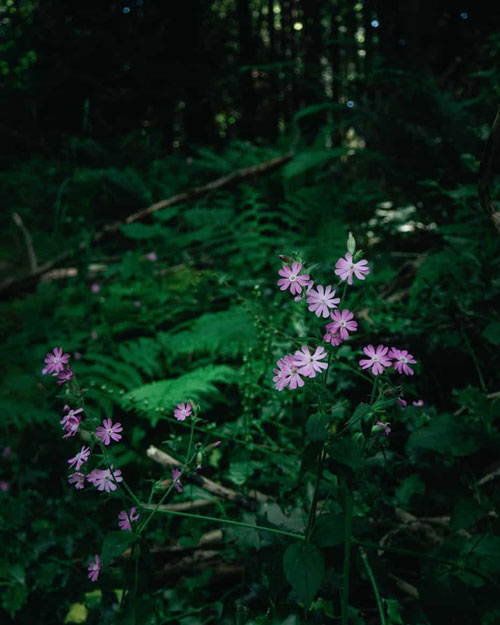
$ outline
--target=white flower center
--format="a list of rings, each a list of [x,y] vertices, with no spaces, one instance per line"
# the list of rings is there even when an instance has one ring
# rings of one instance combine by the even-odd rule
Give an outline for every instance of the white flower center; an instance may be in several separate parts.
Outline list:
[[[346,321],[342,320],[339,323],[339,324],[341,327],[345,327],[346,325]]]
[[[53,362],[57,364],[58,362],[59,364],[60,360],[58,357],[54,357]]]
[[[289,279],[292,282],[296,280],[296,275],[292,274],[290,274]]]
[[[379,361],[379,357],[376,355],[375,354],[372,358],[373,362],[377,362]]]
[[[407,363],[407,358],[403,356],[403,357],[400,358],[400,362],[403,363]]]

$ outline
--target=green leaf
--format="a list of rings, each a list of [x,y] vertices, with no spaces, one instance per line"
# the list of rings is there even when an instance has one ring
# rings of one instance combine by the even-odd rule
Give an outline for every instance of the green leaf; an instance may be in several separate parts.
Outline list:
[[[310,416],[306,424],[306,432],[309,439],[314,442],[318,442],[326,440],[328,434],[328,430],[330,423],[330,418],[326,415],[317,413]]]
[[[500,345],[500,323],[498,320],[497,322],[493,322],[488,325],[483,332],[483,336],[490,342],[495,345]]]
[[[425,425],[411,434],[407,442],[406,448],[409,455],[414,455],[419,449],[433,451],[446,455],[451,455],[456,457],[465,456],[478,450],[480,447],[479,441],[467,431],[463,422],[451,415],[445,414],[434,418],[431,422]]]
[[[333,547],[342,544],[344,540],[344,514],[336,514],[328,513],[320,516],[316,521],[313,536],[313,541],[318,545],[322,547]]]
[[[286,578],[306,608],[308,608],[321,584],[324,576],[324,561],[323,556],[318,548],[311,544],[297,543],[292,543],[286,550],[283,557],[283,569]]]
[[[353,440],[345,439],[338,440],[334,440],[328,447],[328,452],[331,458],[336,461],[349,467],[354,470],[361,468],[363,464],[363,458],[360,449]]]
[[[101,554],[101,563],[103,567],[108,566],[114,558],[119,556],[134,542],[138,539],[138,536],[132,532],[128,531],[115,531],[117,532],[112,532],[106,535],[103,542]]]
[[[88,614],[88,611],[84,603],[74,603],[70,605],[70,608],[65,618],[64,623],[80,624],[86,622]]]
[[[484,515],[488,511],[485,507],[478,503],[475,499],[469,498],[463,498],[458,500],[458,501],[454,508],[450,522],[450,528],[455,530],[469,527],[477,523]]]
[[[409,503],[414,494],[425,494],[425,484],[420,479],[419,474],[413,474],[405,478],[404,478],[400,485],[395,492],[395,496],[398,503],[405,506]]]
[[[388,620],[387,625],[403,625],[402,614],[403,609],[401,605],[397,599],[385,599],[385,603],[387,608],[387,612]]]
[[[321,451],[322,445],[315,442],[313,442],[308,444],[305,448],[302,456],[300,469],[299,474],[299,479],[309,470],[313,467],[320,451]]]

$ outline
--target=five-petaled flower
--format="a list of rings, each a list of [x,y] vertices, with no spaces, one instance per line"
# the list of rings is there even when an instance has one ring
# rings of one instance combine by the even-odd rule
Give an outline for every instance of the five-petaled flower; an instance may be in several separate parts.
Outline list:
[[[357,331],[357,322],[353,318],[353,313],[346,309],[341,310],[336,310],[331,313],[330,316],[333,321],[326,326],[326,331],[332,334],[336,334],[338,332],[343,340],[347,339],[349,336],[349,332],[353,332]]]
[[[329,308],[336,308],[336,305],[340,302],[340,298],[335,298],[335,290],[332,290],[331,285],[327,285],[326,288],[321,285],[317,285],[316,288],[312,288],[309,292],[307,296],[308,309],[316,314],[317,317],[323,316],[324,318],[328,317],[330,313]]]
[[[74,377],[74,373],[72,369],[70,367],[66,367],[66,368],[59,372],[58,374],[58,378],[57,383],[60,385],[64,384],[64,383],[69,381]]]
[[[47,365],[43,370],[44,374],[48,373],[52,373],[57,374],[63,370],[65,365],[68,361],[70,356],[66,352],[64,355],[61,347],[53,347],[53,353],[48,352],[44,361]]]
[[[182,493],[183,491],[182,483],[179,479],[180,474],[181,476],[181,471],[178,469],[172,469],[172,479],[174,483],[174,487],[175,489],[178,493]]]
[[[72,458],[67,461],[69,464],[69,468],[73,468],[74,465],[77,472],[83,464],[87,462],[90,455],[90,451],[89,447],[82,446],[81,450]]]
[[[104,491],[108,493],[117,490],[117,483],[123,481],[121,474],[121,470],[113,470],[113,465],[110,469],[105,469],[103,470],[95,469],[87,475],[87,480],[91,483],[100,491]]]
[[[335,266],[335,274],[339,276],[343,280],[347,280],[348,285],[352,285],[353,281],[353,275],[360,280],[364,280],[366,275],[370,272],[367,261],[363,259],[357,262],[353,262],[352,254],[348,252],[345,254],[345,258],[341,257],[337,262]]]
[[[99,574],[101,570],[101,561],[99,555],[95,554],[94,561],[91,560],[88,569],[88,577],[92,582],[96,582],[98,578]]]
[[[294,359],[293,355],[289,354],[276,361],[278,369],[274,369],[275,376],[273,378],[276,390],[281,391],[288,386],[292,391],[298,387],[302,387],[304,383],[298,371],[298,367],[294,364]]]
[[[174,416],[178,421],[183,421],[192,414],[192,406],[190,402],[185,403],[179,403],[174,410]]]
[[[84,488],[84,484],[85,478],[84,474],[80,472],[76,472],[71,474],[68,476],[68,483],[72,485],[74,485],[75,489],[79,490]]]
[[[119,433],[123,431],[122,423],[117,423],[113,424],[111,419],[103,419],[103,426],[97,427],[96,431],[96,435],[106,446],[110,444],[111,440],[118,441],[122,438],[122,435]]]
[[[415,407],[422,407],[424,405],[424,401],[421,399],[420,399],[416,401],[412,401],[412,405]]]
[[[376,422],[376,426],[377,426],[382,429],[385,435],[388,437],[392,429],[388,426],[391,425],[387,422],[385,423],[378,420]]]
[[[343,342],[339,335],[335,335],[329,332],[323,335],[323,339],[324,341],[329,343],[333,346],[338,346]]]
[[[413,369],[408,365],[417,363],[412,354],[411,354],[406,350],[400,350],[394,347],[392,347],[389,353],[389,357],[395,360],[393,363],[393,367],[401,374],[409,375],[413,375],[414,373]]]
[[[139,514],[136,514],[136,508],[133,506],[127,516],[127,512],[124,510],[120,511],[118,518],[119,519],[118,524],[121,530],[127,531],[131,531],[131,522],[136,522],[139,518]]]
[[[62,437],[65,438],[71,437],[76,435],[79,430],[81,420],[79,416],[72,416],[64,420],[63,428],[66,432]]]
[[[376,349],[371,344],[363,348],[363,352],[368,356],[368,359],[363,359],[359,361],[359,363],[362,369],[367,369],[371,368],[373,375],[377,375],[383,373],[385,367],[390,366],[391,362],[387,354],[389,348],[379,344]]]
[[[302,263],[294,262],[291,268],[287,265],[284,265],[282,269],[280,269],[278,273],[282,277],[277,283],[281,290],[285,290],[289,288],[291,293],[295,295],[301,293],[303,287],[307,286],[310,279],[310,275],[299,275],[302,268]]]
[[[329,366],[326,362],[321,362],[327,355],[325,349],[322,347],[317,347],[313,354],[312,354],[307,346],[302,346],[300,350],[296,351],[293,357],[293,363],[298,369],[298,374],[311,378],[313,378],[324,369],[325,369]]]
[[[65,413],[62,420],[60,422],[63,426],[67,423],[66,422],[76,417],[80,419],[81,417],[76,416],[83,412],[83,409],[81,408],[75,410],[71,409],[70,408],[69,406],[65,405],[63,409]]]

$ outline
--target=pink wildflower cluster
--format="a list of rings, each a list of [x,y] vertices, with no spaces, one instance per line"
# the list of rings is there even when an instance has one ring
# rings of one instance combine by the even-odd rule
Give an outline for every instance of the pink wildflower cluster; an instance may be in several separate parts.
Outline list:
[[[394,347],[390,349],[387,346],[379,345],[375,349],[373,345],[369,345],[363,348],[363,351],[368,358],[360,360],[359,363],[362,369],[371,369],[372,375],[378,375],[384,372],[385,368],[392,366],[398,373],[408,375],[413,375],[415,371],[408,365],[417,363],[412,354],[405,350],[400,350]]]
[[[334,346],[340,345],[342,341],[348,338],[350,333],[357,331],[358,324],[354,319],[353,313],[346,309],[341,310],[336,310],[329,315],[332,320],[333,321],[325,326],[326,333],[323,337],[324,340]]]
[[[327,355],[325,349],[320,346],[312,353],[307,346],[303,346],[293,354],[286,355],[277,361],[277,369],[274,369],[275,376],[273,378],[276,390],[281,391],[288,387],[293,390],[304,385],[304,381],[301,377],[315,378],[317,373],[320,373],[328,367],[327,363],[322,361]]]
[[[63,353],[62,347],[55,347],[52,352],[48,352],[44,360],[46,365],[42,370],[43,375],[49,374],[57,378],[57,382],[60,386],[74,377],[74,373],[68,363],[70,357],[68,353]]]

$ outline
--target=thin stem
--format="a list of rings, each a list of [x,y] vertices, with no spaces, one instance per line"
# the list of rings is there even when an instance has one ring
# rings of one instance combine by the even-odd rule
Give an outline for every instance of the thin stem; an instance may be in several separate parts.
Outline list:
[[[384,611],[384,609],[376,581],[365,551],[361,548],[360,550],[362,561],[371,584],[375,597],[380,618],[381,625],[386,625],[386,621]]]
[[[353,502],[352,494],[349,486],[345,481],[344,485],[345,501],[345,513],[344,536],[344,565],[343,569],[344,577],[341,605],[342,625],[348,625],[348,611],[349,589],[350,557],[351,533]]]
[[[159,509],[158,512],[170,515],[196,519],[218,523],[243,527],[257,531],[262,531],[291,537],[300,540],[305,540],[305,536],[303,535],[267,527],[241,522],[213,517],[178,511]],[[143,505],[143,508],[151,509],[153,506]]]
[[[323,465],[324,458],[323,449],[321,449],[318,459],[318,463],[316,481],[313,497],[311,504],[307,526],[306,533],[306,542],[308,542],[311,535],[315,517],[316,513],[318,494],[322,475]]]
[[[500,584],[488,575],[472,567],[466,566],[459,562],[431,554],[416,551],[407,549],[382,545],[368,541],[359,540],[353,537],[352,540],[354,544],[379,551],[384,551],[406,555],[418,558],[425,558],[444,563],[454,567],[454,568],[466,570],[487,581],[496,587],[500,589]]]
[[[374,401],[376,393],[378,378],[375,377],[373,381],[373,383],[370,401],[370,405],[372,405]]]

